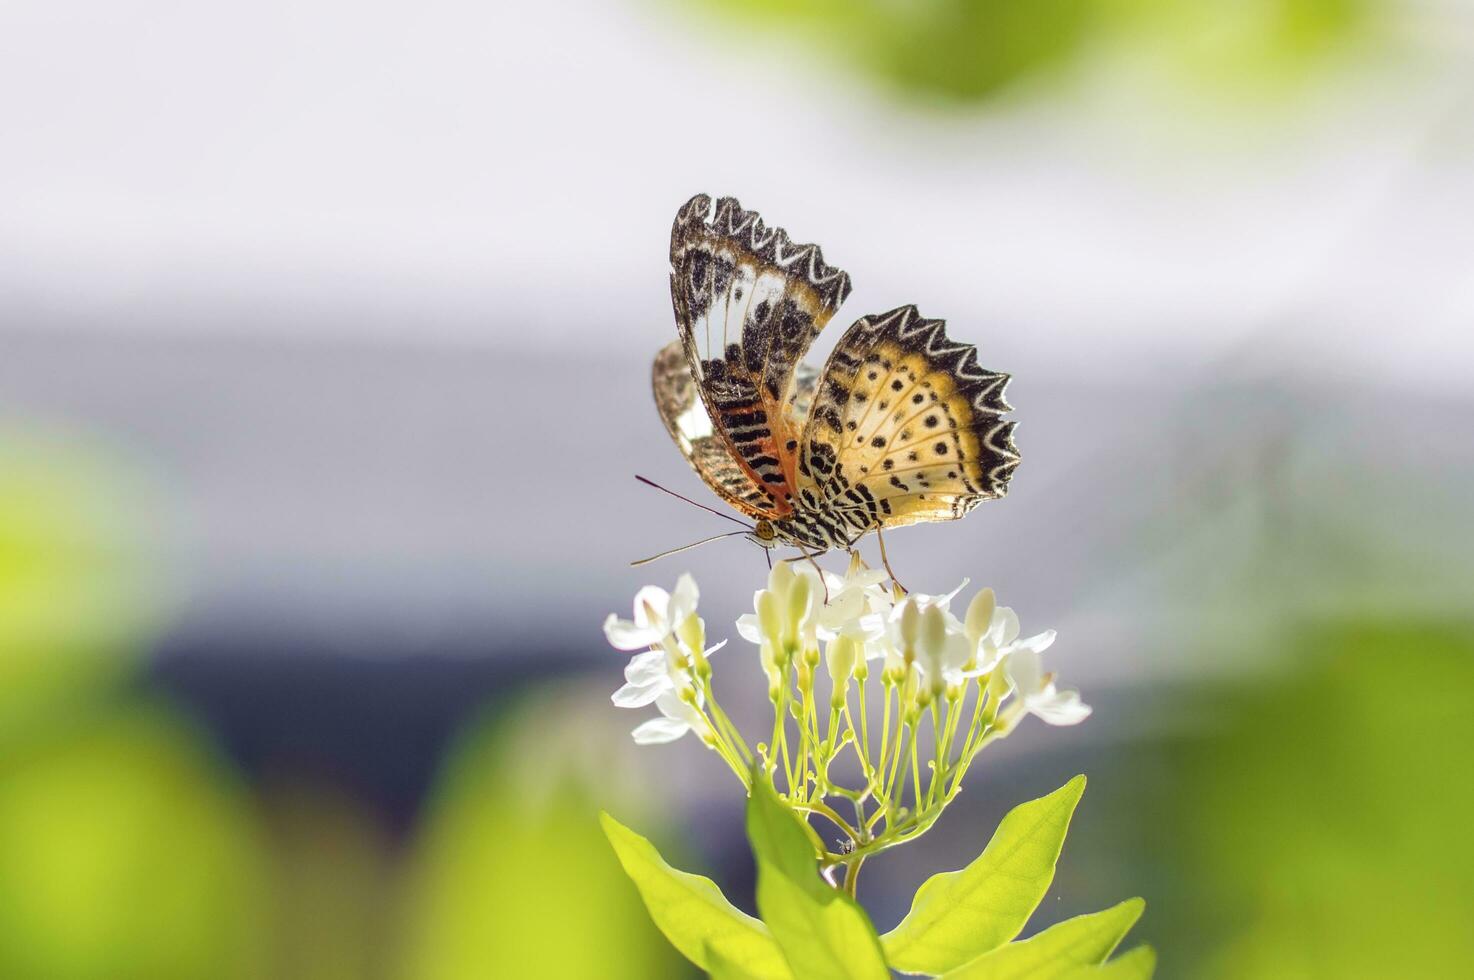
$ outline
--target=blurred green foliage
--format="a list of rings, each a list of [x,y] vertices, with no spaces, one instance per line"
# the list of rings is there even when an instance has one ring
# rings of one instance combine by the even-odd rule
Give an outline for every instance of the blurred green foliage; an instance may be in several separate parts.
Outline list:
[[[0,429],[0,735],[30,723],[51,723],[66,710],[110,690],[131,673],[132,659],[158,616],[160,602],[157,578],[142,561],[147,509],[144,494],[128,468],[92,444],[62,435]]]
[[[264,976],[262,955],[266,938],[263,842],[257,832],[251,799],[207,748],[200,734],[162,707],[141,705],[96,713],[82,722],[0,744],[0,977],[45,980],[230,980]]]
[[[398,880],[392,841],[373,810],[323,779],[269,778],[261,789],[272,888],[271,943],[272,960],[264,977],[274,980],[356,980],[385,977],[396,937]]]
[[[729,22],[767,24],[829,60],[908,95],[931,101],[965,104],[988,101],[1016,84],[1059,74],[1095,58],[1117,56],[1166,68],[1177,83],[1192,79],[1243,88],[1298,77],[1322,64],[1326,56],[1350,49],[1376,27],[1381,0],[979,0],[924,0],[908,3],[868,0],[686,0],[686,6],[717,13]]]
[[[265,976],[266,854],[252,799],[205,735],[164,704],[141,698],[128,682],[162,610],[159,576],[144,563],[149,508],[130,467],[87,441],[53,432],[0,430],[0,977],[46,980],[227,980]]]
[[[1151,838],[1138,841],[1138,862],[1157,870],[1151,885],[1164,968],[1173,975],[1240,980],[1381,977],[1448,977],[1467,974],[1474,959],[1474,846],[1469,841],[1469,814],[1474,812],[1474,785],[1467,776],[1469,747],[1474,746],[1474,627],[1352,621],[1302,633],[1286,650],[1285,672],[1239,690],[1207,690],[1191,710],[1206,726],[1200,737],[1170,739],[1162,750],[1160,775],[1133,823]]]
[[[648,919],[633,886],[627,881],[599,826],[593,772],[616,773],[608,767],[578,769],[577,760],[601,751],[602,738],[588,738],[595,727],[544,698],[535,698],[506,717],[474,726],[449,758],[421,830],[406,915],[405,980],[463,980],[474,977],[534,977],[552,980],[591,978],[641,980],[685,975],[683,965]],[[572,754],[549,750],[549,744],[580,732],[585,750]],[[600,791],[619,794],[618,781],[610,780]]]

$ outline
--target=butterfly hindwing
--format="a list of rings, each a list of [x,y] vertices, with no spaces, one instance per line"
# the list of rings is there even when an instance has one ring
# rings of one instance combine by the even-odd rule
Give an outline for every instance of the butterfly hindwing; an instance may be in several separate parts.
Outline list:
[[[727,442],[715,432],[706,408],[700,397],[682,342],[678,340],[669,344],[658,353],[653,366],[652,381],[658,412],[676,445],[698,475],[721,497],[740,511],[750,516],[762,516],[770,512],[772,500],[732,453]]]
[[[923,319],[912,305],[857,321],[840,340],[823,371],[804,432],[798,484],[800,508],[842,522],[858,534],[870,529],[960,518],[981,500],[1002,496],[1019,457],[1012,439],[1013,423],[1000,417],[1011,409],[1003,397],[1009,375],[982,369],[977,364],[975,347],[947,339],[943,321]]]
[[[796,368],[813,340],[851,290],[848,274],[825,263],[818,246],[792,243],[783,228],[768,228],[756,212],[743,210],[734,198],[722,198],[714,204],[707,195],[696,195],[679,212],[673,226],[670,252],[673,307],[692,380],[706,407],[715,437],[727,446],[739,467],[748,474],[760,504],[750,504],[750,511],[778,517],[793,512],[800,427],[790,415],[801,408],[807,394],[795,381]]]

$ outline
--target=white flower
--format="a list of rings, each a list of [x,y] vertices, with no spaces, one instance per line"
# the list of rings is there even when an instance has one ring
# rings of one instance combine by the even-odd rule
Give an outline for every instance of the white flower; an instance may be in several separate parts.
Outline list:
[[[961,634],[962,626],[948,611],[949,604],[967,583],[965,579],[957,588],[948,593],[936,596],[912,593],[888,608],[884,616],[885,624],[883,632],[867,645],[866,659],[885,658],[885,669],[896,669],[904,666],[906,649],[911,648],[914,654],[920,654],[921,626],[928,610],[934,608],[938,610],[946,634]],[[939,647],[934,650],[929,648],[926,656],[936,655],[942,658],[950,668],[957,652]],[[941,668],[943,660],[936,660],[933,665]]]
[[[666,690],[655,698],[655,703],[663,717],[647,720],[632,731],[633,740],[640,745],[662,744],[674,741],[693,729],[702,734],[708,727],[703,713],[697,707],[682,700],[679,694]]]
[[[811,566],[784,562],[775,566],[769,577],[768,587],[754,594],[754,613],[742,615],[737,622],[738,633],[750,642],[761,643],[765,638],[776,642],[783,637],[769,637],[765,633],[776,632],[801,640],[831,640],[841,635],[868,639],[882,632],[890,604],[889,596],[880,585],[888,575],[883,571],[856,567],[843,576],[825,571],[822,578]],[[761,616],[765,601],[778,603],[772,609],[780,615],[781,621],[773,621],[765,632]],[[795,588],[801,580],[805,585],[801,597],[794,597]],[[773,600],[763,600],[764,594],[773,595]]]
[[[1073,690],[1058,691],[1051,675],[1043,673],[1041,653],[1055,641],[1055,631],[1050,630],[1026,639],[1013,641],[999,651],[1003,674],[1010,684],[1017,701],[1011,709],[1013,716],[1028,712],[1053,725],[1074,725],[1088,717],[1092,709],[1081,701],[1079,693]]]
[[[640,650],[625,667],[625,684],[610,697],[614,705],[624,708],[640,708],[654,703],[662,716],[643,723],[632,732],[637,744],[657,744],[671,741],[692,730],[706,733],[702,688],[696,683],[695,669],[724,645],[725,641],[703,651],[704,625],[695,613],[699,592],[690,574],[681,575],[672,594],[652,585],[641,589],[635,596],[633,621],[621,620],[611,613],[603,627],[610,644],[621,650]]]
[[[626,683],[610,697],[617,707],[631,708],[642,707],[656,701],[661,694],[672,691],[678,692],[694,686],[689,663],[680,647],[674,653],[664,647],[639,654],[632,658],[625,670]],[[723,641],[704,651],[708,657],[723,647],[727,641]]]
[[[827,641],[842,635],[864,641],[878,635],[884,631],[885,617],[891,606],[891,599],[881,584],[888,576],[883,570],[855,568],[842,577],[825,571],[823,588],[827,587],[829,600],[817,610],[815,628],[817,637]],[[817,574],[808,569],[810,579],[817,579]]]
[[[740,636],[754,643],[767,643],[777,648],[790,648],[800,643],[809,626],[814,603],[809,578],[802,578],[794,572],[791,563],[784,561],[774,565],[768,576],[767,587],[754,593],[754,613],[741,615],[736,624]]]
[[[946,687],[962,684],[966,678],[965,669],[970,659],[969,646],[961,625],[955,618],[947,614],[943,606],[935,601],[926,607],[921,619],[921,628],[917,643],[918,663],[924,676],[928,679],[933,696],[940,695]]]
[[[693,578],[687,573],[679,577],[673,594],[655,586],[646,586],[637,592],[634,602],[633,621],[622,620],[612,613],[608,616],[603,626],[608,642],[617,649],[628,651],[662,645],[673,640],[673,635],[696,610],[699,593]]]

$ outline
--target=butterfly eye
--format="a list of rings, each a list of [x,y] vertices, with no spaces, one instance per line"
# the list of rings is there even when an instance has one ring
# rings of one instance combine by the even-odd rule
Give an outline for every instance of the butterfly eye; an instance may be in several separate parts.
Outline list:
[[[771,540],[776,536],[772,525],[770,521],[760,519],[756,522],[755,531],[756,536],[761,540],[766,541]]]

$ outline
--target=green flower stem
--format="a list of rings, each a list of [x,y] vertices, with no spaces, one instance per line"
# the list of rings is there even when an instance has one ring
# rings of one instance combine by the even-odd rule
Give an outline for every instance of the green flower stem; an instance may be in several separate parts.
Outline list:
[[[905,750],[905,743],[911,734],[910,726],[905,724],[904,719],[900,719],[894,743],[894,747],[886,786],[882,794],[886,809],[886,821],[888,826],[893,821],[896,808],[893,796],[898,774],[901,768],[902,755]]]
[[[1002,734],[989,720],[985,725],[981,734],[959,765],[949,796],[955,795],[968,769],[981,750],[991,741]]]
[[[749,773],[734,757],[734,753],[708,717],[707,722],[711,732],[710,737],[705,740],[707,745],[715,751],[729,766],[742,782],[745,788],[750,788]]]
[[[913,793],[914,806],[918,814],[923,810],[925,802],[922,796],[918,746],[920,721],[918,720],[911,738],[911,747],[910,755],[913,784],[914,788]]]
[[[883,714],[881,734],[881,746],[878,758],[878,769],[876,775],[876,793],[883,798],[885,794],[885,782],[889,752],[890,732],[891,700],[892,683],[882,679],[883,699]]]
[[[716,700],[709,678],[704,685],[707,704],[719,733],[726,739],[730,746],[736,749],[746,767],[750,768],[753,761],[752,753],[739,731]]]
[[[958,729],[965,713],[966,693],[965,688],[963,692],[951,706],[952,714],[947,736],[947,772],[950,773],[961,756],[953,754],[953,749],[956,742]]]
[[[771,742],[772,761],[775,762],[781,752],[788,791],[792,793],[795,780],[786,737],[786,724],[788,689],[788,667],[791,657],[782,664],[777,697],[775,701],[775,715],[773,736]]]
[[[871,771],[862,739],[861,732],[857,729],[847,695],[842,707],[843,707],[845,726],[851,737],[857,759],[860,763],[862,774],[868,783],[871,776]]]
[[[843,890],[852,898],[857,898],[857,888],[858,876],[865,859],[861,857],[848,865],[843,885]]]
[[[998,699],[989,695],[992,674],[977,678],[978,690],[978,700],[974,713],[974,717],[957,766],[949,796],[955,793],[972,761],[987,739],[987,732],[991,729],[998,707]]]
[[[791,803],[794,809],[802,812],[818,814],[826,818],[846,835],[853,842],[857,842],[859,838],[859,833],[835,811],[826,804],[820,801],[812,801],[805,803],[795,802]]]
[[[924,802],[919,796],[917,806],[918,811],[930,806],[935,800],[937,787],[944,760],[943,723],[941,716],[941,708],[938,698],[931,701],[930,712],[934,736],[934,756],[931,767],[931,775],[928,783]]]
[[[904,820],[892,826],[888,826],[884,832],[868,841],[856,843],[855,847],[846,854],[825,853],[823,861],[829,867],[852,863],[915,839],[927,831],[936,821],[942,811],[955,797],[957,792],[954,788],[944,796],[939,806],[928,810],[925,814],[911,814]]]
[[[802,668],[800,668],[799,685],[802,698],[798,720],[799,736],[799,762],[796,772],[799,781],[794,790],[794,799],[800,802],[806,801],[810,766],[810,752],[812,744],[809,725],[812,703],[812,685],[806,688],[803,679]]]

